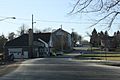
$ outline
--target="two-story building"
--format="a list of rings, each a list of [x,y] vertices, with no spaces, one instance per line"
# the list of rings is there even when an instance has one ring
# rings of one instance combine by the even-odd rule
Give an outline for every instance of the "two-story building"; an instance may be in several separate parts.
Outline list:
[[[52,38],[53,48],[58,51],[66,51],[67,52],[72,50],[72,41],[71,34],[61,28],[58,29],[52,33]]]

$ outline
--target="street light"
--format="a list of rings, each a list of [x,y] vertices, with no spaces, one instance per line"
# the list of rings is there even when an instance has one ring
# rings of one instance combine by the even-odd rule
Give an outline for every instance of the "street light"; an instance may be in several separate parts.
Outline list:
[[[8,19],[16,19],[16,17],[5,17],[7,18],[0,19],[0,21],[2,21]]]
[[[2,19],[0,19],[0,21],[2,21],[8,19],[16,19],[16,17],[6,17]],[[5,61],[7,58],[6,53],[5,55],[4,53],[5,57]]]

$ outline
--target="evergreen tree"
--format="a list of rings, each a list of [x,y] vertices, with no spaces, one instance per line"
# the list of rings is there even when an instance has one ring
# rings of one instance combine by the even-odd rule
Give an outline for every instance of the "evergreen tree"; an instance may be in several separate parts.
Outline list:
[[[1,35],[0,38],[0,52],[1,54],[4,50],[4,46],[7,41],[7,37],[6,39],[4,35]]]
[[[93,47],[97,47],[99,45],[99,41],[98,34],[95,28],[94,29],[92,32],[91,38],[90,39],[90,43],[91,43]]]

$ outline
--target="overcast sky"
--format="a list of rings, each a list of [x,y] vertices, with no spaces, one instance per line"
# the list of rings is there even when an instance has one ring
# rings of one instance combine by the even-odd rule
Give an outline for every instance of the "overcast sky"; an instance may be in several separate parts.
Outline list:
[[[34,20],[36,23],[34,24],[34,28],[42,29],[50,27],[53,29],[57,29],[60,28],[61,23],[63,27],[62,28],[67,31],[71,33],[72,29],[73,28],[75,32],[76,32],[84,37],[84,39],[90,39],[86,36],[86,32],[91,33],[94,27],[90,28],[89,29],[90,24],[92,24],[93,23],[91,18],[94,16],[90,16],[85,14],[72,15],[68,15],[73,6],[73,1],[75,0],[0,0],[0,19],[2,19],[6,17],[11,17],[13,16],[17,18],[15,20],[9,19],[3,20],[5,21],[0,21],[0,34],[4,34],[6,35],[10,32],[16,32],[21,25],[24,24],[28,26],[28,28],[31,28],[31,21],[32,13],[34,16]],[[104,30],[104,27],[96,26],[98,27],[96,27],[98,31]],[[117,27],[113,27],[109,32],[111,33],[117,30]]]

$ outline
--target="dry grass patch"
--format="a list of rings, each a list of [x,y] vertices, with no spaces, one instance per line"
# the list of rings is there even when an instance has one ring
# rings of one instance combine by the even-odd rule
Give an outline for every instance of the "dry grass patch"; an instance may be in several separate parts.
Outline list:
[[[120,61],[120,54],[83,54],[78,56],[75,58],[80,58],[78,59],[83,58],[96,59],[103,60],[107,60],[116,61]]]

